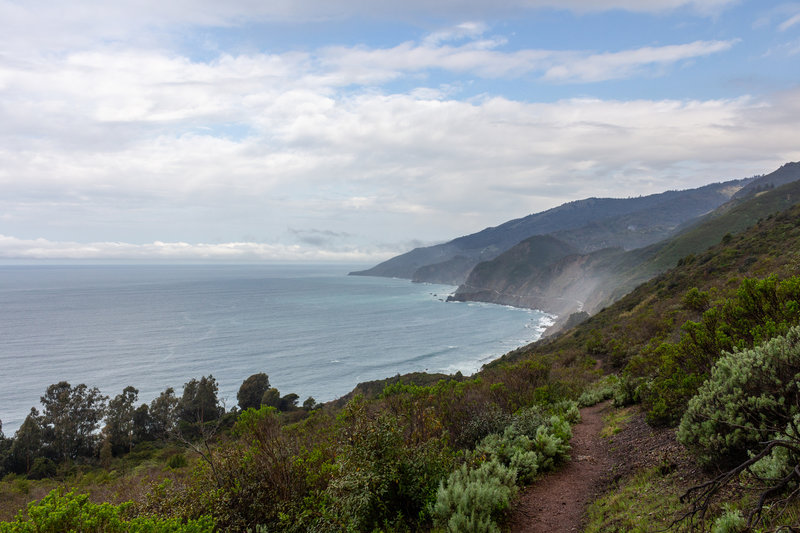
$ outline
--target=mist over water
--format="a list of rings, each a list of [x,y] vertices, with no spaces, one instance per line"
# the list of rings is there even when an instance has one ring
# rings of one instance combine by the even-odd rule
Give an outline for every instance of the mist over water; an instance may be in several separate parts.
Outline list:
[[[266,372],[281,394],[298,393],[301,403],[308,395],[325,402],[347,393],[359,382],[415,371],[473,373],[484,363],[537,338],[551,318],[541,312],[486,304],[443,302],[455,287],[412,283],[406,280],[346,276],[360,266],[230,266],[0,266],[0,416],[5,434],[12,436],[32,406],[39,408],[39,399],[48,385],[64,380],[98,387],[111,398],[129,384],[139,389],[139,402],[147,402],[171,385],[179,395],[186,381],[213,373],[228,409],[236,405],[236,393],[242,381],[253,373]]]

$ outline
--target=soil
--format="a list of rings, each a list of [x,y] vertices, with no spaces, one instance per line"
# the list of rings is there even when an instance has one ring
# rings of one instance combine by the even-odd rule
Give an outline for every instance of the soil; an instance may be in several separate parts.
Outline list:
[[[511,516],[508,530],[513,533],[549,533],[582,531],[587,506],[618,480],[639,469],[657,466],[670,469],[680,468],[690,475],[699,473],[681,446],[675,442],[675,429],[653,429],[645,423],[643,413],[631,408],[631,418],[623,426],[620,432],[610,437],[600,436],[604,425],[604,416],[614,411],[608,402],[581,409],[581,422],[573,427],[571,460],[559,470],[539,480],[522,493]]]

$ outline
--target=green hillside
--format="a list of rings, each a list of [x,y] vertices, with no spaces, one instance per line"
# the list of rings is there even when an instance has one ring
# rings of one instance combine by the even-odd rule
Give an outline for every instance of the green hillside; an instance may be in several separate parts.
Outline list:
[[[761,219],[771,214],[784,210],[800,201],[800,182],[794,181],[778,188],[758,193],[751,197],[737,199],[720,207],[674,237],[643,250],[630,252],[628,262],[633,263],[643,261],[622,274],[628,281],[617,290],[616,295],[624,294],[641,282],[676,265],[680,259],[703,251],[722,240],[725,235],[738,233],[754,225]]]
[[[462,301],[474,300],[536,308],[561,315],[583,310],[593,313],[631,291],[639,284],[676,265],[682,258],[699,253],[719,242],[725,235],[738,233],[753,225],[760,219],[785,209],[800,201],[800,182],[794,181],[777,188],[766,187],[763,191],[731,201],[716,209],[672,237],[647,247],[628,251],[617,248],[600,250],[587,254],[564,254],[560,257],[547,253],[536,253],[536,248],[525,240],[492,260],[477,264],[464,284],[457,289],[454,299]],[[765,180],[776,174],[784,179],[800,177],[800,165],[788,164],[774,173],[758,179]]]

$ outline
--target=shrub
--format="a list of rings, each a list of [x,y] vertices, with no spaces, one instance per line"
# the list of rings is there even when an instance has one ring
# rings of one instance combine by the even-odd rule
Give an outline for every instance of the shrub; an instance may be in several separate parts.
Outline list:
[[[653,424],[673,425],[678,422],[686,409],[689,400],[708,377],[717,360],[725,353],[737,350],[745,350],[787,332],[790,327],[800,324],[800,276],[779,281],[774,276],[762,280],[746,279],[742,281],[734,297],[704,311],[698,322],[688,321],[682,326],[682,338],[676,343],[664,342],[656,347],[648,349],[659,363],[655,378],[641,389],[643,402],[648,411],[646,420]],[[692,305],[700,305],[697,301],[705,299],[701,293],[690,290],[684,298]]]
[[[624,407],[641,402],[641,388],[643,385],[643,379],[639,378],[635,378],[629,375],[625,375],[616,382],[613,392],[613,407]]]
[[[498,521],[516,494],[516,469],[507,467],[495,460],[489,460],[474,469],[465,463],[451,474],[446,481],[441,484],[437,493],[437,497],[433,512],[436,524],[450,532],[460,533],[499,532]]]
[[[181,453],[173,455],[168,459],[167,464],[168,468],[176,469],[185,467],[188,465],[188,461],[185,455]]]
[[[569,420],[563,415],[553,415],[548,419],[544,418],[539,409],[534,407],[524,410],[516,415],[512,424],[508,426],[502,434],[493,434],[486,436],[473,452],[473,458],[484,460],[496,460],[505,466],[517,469],[517,480],[523,483],[530,483],[539,472],[550,470],[556,465],[567,458],[570,450],[569,441],[572,435]],[[574,402],[568,402],[572,407],[577,411]]]
[[[0,533],[57,533],[65,531],[79,531],[83,533],[172,532],[191,533],[210,532],[214,530],[214,523],[207,515],[194,520],[167,519],[155,517],[128,517],[132,505],[130,502],[119,505],[113,505],[108,503],[96,504],[89,501],[87,494],[76,494],[72,492],[64,494],[56,488],[38,502],[33,502],[28,505],[26,518],[21,511],[13,522],[0,522]]]
[[[716,519],[713,526],[712,533],[739,533],[745,531],[747,527],[747,522],[740,510],[733,510],[727,509],[724,514]]]
[[[702,461],[708,464],[716,462],[739,462],[746,459],[748,451],[760,449],[759,444],[777,435],[785,434],[800,411],[800,327],[794,327],[784,336],[753,349],[727,354],[718,361],[710,377],[692,399],[679,427],[678,438],[683,444],[697,452]]]
[[[420,529],[420,524],[429,520],[429,512],[436,499],[437,487],[452,469],[453,463],[452,453],[443,439],[434,438],[421,442],[413,442],[417,432],[410,432],[395,418],[384,412],[374,414],[362,401],[354,400],[346,407],[342,420],[341,434],[344,438],[335,461],[337,473],[323,493],[327,504],[319,527],[331,530],[373,531],[379,529],[394,531],[410,527],[414,530]]]
[[[582,407],[592,406],[609,399],[613,397],[615,389],[619,380],[618,376],[610,375],[596,382],[589,388],[582,392],[578,399],[578,405]]]
[[[511,486],[517,483],[529,483],[541,472],[551,469],[557,464],[567,458],[570,449],[569,442],[572,435],[570,421],[577,422],[580,417],[576,402],[564,401],[546,408],[535,406],[523,409],[514,414],[509,425],[502,432],[487,435],[468,456],[468,461],[452,474],[439,488],[434,509],[435,523],[449,531],[499,531],[497,522],[516,489]]]

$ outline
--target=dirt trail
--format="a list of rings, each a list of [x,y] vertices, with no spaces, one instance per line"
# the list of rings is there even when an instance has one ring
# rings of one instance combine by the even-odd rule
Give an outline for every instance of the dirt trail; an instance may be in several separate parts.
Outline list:
[[[615,462],[611,457],[609,440],[599,436],[603,426],[603,416],[612,409],[607,402],[581,409],[581,422],[573,427],[571,461],[558,471],[538,481],[522,494],[512,517],[509,530],[514,533],[552,533],[580,531],[586,507],[602,490],[609,479]]]

